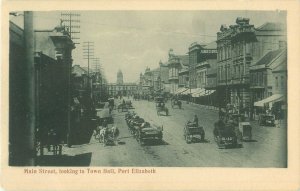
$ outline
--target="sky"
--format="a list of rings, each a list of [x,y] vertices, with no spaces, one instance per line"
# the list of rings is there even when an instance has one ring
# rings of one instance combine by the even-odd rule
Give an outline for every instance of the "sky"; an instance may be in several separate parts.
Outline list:
[[[256,27],[260,26],[266,22],[275,22],[286,23],[286,11],[275,11],[77,11],[80,15],[80,38],[79,43],[73,51],[73,64],[77,64],[83,66],[87,66],[87,60],[83,60],[83,42],[89,41],[94,42],[94,57],[100,58],[100,63],[108,82],[115,83],[116,81],[119,68],[123,73],[124,82],[137,82],[139,78],[139,74],[144,72],[147,66],[151,69],[157,68],[160,60],[165,63],[168,58],[168,52],[171,47],[174,51],[174,53],[182,55],[187,53],[189,45],[194,42],[202,43],[209,43],[216,40],[216,34],[219,30],[222,24],[233,25],[237,17],[245,17],[250,19],[250,23]],[[34,29],[51,29],[60,24],[61,11],[54,11],[48,12],[45,11],[41,12],[34,12]],[[23,27],[23,20],[22,16],[14,17],[10,15],[10,20]]]

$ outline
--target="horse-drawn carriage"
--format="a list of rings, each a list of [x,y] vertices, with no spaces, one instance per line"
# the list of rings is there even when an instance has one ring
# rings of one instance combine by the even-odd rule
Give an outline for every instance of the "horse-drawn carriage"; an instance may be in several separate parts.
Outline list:
[[[275,126],[275,116],[271,114],[262,114],[260,115],[259,116],[259,125],[262,126]]]
[[[214,126],[213,135],[214,133],[214,139],[216,142],[219,148],[227,148],[228,146],[235,147],[237,146],[237,137],[234,125],[233,123],[226,123],[221,119],[215,123]]]
[[[158,114],[160,117],[161,113],[161,112],[165,112],[165,115],[168,116],[169,112],[167,107],[166,107],[164,102],[164,98],[160,97],[156,97],[155,99],[156,105],[157,116]]]
[[[176,99],[172,99],[171,102],[172,109],[173,108],[175,108],[176,105],[180,110],[182,106],[182,102],[180,100]]]
[[[94,135],[95,139],[96,139],[105,146],[109,144],[117,145],[117,138],[119,135],[119,129],[115,126],[109,127],[105,127],[101,128],[99,125],[95,131],[94,130]]]
[[[62,154],[62,150],[63,144],[59,137],[59,134],[53,129],[51,129],[45,133],[43,136],[39,129],[37,129],[36,138],[36,149],[37,155],[39,151],[39,155],[43,156],[44,154],[44,148],[47,148],[48,152],[52,152],[54,156],[55,155],[60,155]]]
[[[132,118],[132,119],[129,120],[128,125],[129,130],[134,137],[138,136],[137,135],[138,130],[145,121],[144,119],[136,115],[135,114]]]
[[[184,137],[186,141],[188,144],[192,142],[195,135],[196,135],[200,136],[200,140],[203,141],[204,141],[205,137],[205,132],[202,126],[199,126],[198,124],[190,122],[189,120],[185,125],[184,130]]]
[[[139,127],[136,132],[136,138],[140,144],[143,144],[144,141],[148,139],[155,139],[159,141],[162,141],[163,135],[162,130],[163,132],[163,126],[158,126],[154,124],[151,125],[151,124],[147,122],[143,122]]]
[[[128,107],[126,103],[120,103],[117,107],[118,112],[123,112],[126,111],[124,112],[128,111]]]
[[[236,133],[237,137],[242,141],[246,140],[250,141],[252,138],[252,128],[249,121],[248,122],[244,115],[238,114],[229,114],[229,122],[234,126]]]
[[[132,109],[133,107],[131,100],[127,100],[126,99],[125,104],[128,109]]]

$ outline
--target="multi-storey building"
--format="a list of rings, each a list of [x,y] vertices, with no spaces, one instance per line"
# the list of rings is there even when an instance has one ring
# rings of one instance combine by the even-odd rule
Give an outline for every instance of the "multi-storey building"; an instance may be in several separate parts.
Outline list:
[[[179,71],[180,71],[188,65],[188,55],[176,55],[173,53],[173,49],[170,49],[169,53],[168,66],[169,70],[169,74],[170,92],[171,94],[175,94],[177,92],[179,85]]]
[[[251,104],[251,111],[253,112],[255,106],[263,108],[265,107],[272,107],[274,104],[278,106],[277,109],[278,109],[284,105],[286,106],[287,84],[287,49],[283,47],[275,51],[271,51],[264,56],[260,60],[250,67],[250,82]]]
[[[138,90],[138,85],[135,83],[124,83],[123,80],[123,74],[121,70],[119,70],[117,76],[117,83],[109,83],[107,84],[108,94],[111,96],[131,96],[135,94]]]
[[[222,107],[229,103],[234,105],[239,108],[249,109],[250,104],[249,77],[249,66],[258,60],[268,52],[279,48],[279,44],[285,41],[286,35],[282,25],[274,23],[267,23],[257,28],[249,24],[249,19],[245,18],[236,18],[236,25],[231,25],[229,28],[224,25],[221,26],[220,30],[217,34],[218,65],[217,82],[217,86],[219,97],[219,105]]]
[[[73,126],[71,124],[71,113],[72,98],[70,86],[71,73],[70,69],[72,65],[72,51],[75,47],[69,35],[63,26],[59,26],[54,29],[48,30],[37,30],[33,31],[33,39],[34,44],[29,45],[24,43],[25,35],[25,31],[14,23],[10,21],[9,32],[10,36],[9,43],[9,119],[9,165],[26,165],[27,159],[34,156],[32,150],[29,150],[24,143],[28,142],[34,145],[31,138],[35,137],[41,140],[41,146],[45,144],[47,134],[50,129],[54,129],[58,136],[58,141],[64,141],[70,144],[71,131]],[[35,107],[35,112],[28,114],[26,106],[28,94],[28,73],[34,75],[34,81],[30,82],[33,87],[34,95],[30,104]],[[31,70],[27,71],[25,66],[24,59],[26,56],[26,51],[29,46],[34,46],[31,53],[34,58],[34,63],[28,63],[34,66]],[[26,125],[28,120],[28,116],[32,116],[34,119],[35,130],[32,134],[28,134]]]
[[[214,42],[210,43],[206,45],[201,45],[196,42],[195,42],[190,45],[188,52],[189,56],[189,77],[190,81],[189,81],[191,90],[192,89],[197,88],[204,88],[205,84],[207,80],[206,79],[207,68],[209,68],[210,67],[208,61],[209,60],[216,60],[217,56],[216,43]]]

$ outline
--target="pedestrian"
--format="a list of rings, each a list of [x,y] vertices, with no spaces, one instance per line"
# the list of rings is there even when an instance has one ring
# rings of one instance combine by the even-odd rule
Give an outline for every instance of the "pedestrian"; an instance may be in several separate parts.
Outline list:
[[[103,128],[107,128],[107,126],[108,124],[106,119],[104,119],[102,125]]]

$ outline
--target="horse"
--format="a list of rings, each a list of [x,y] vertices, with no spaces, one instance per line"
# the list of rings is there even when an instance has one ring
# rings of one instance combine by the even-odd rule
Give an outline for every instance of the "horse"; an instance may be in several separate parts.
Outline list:
[[[115,126],[114,126],[110,128],[104,128],[100,130],[100,142],[104,143],[104,147],[108,142],[113,142],[115,144],[116,139],[119,135],[119,129]]]

